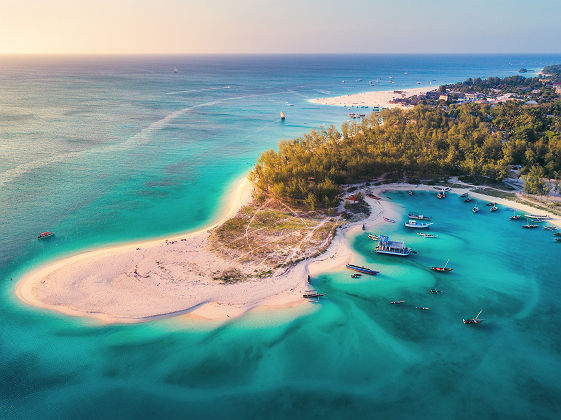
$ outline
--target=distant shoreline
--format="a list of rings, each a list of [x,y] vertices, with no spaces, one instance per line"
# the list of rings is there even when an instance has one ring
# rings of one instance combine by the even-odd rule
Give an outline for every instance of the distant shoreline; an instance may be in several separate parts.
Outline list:
[[[431,86],[429,87],[421,87],[405,89],[400,89],[380,91],[370,91],[354,94],[332,97],[310,99],[309,102],[316,104],[325,105],[347,107],[371,107],[394,108],[407,109],[412,107],[399,103],[391,103],[393,99],[410,97],[438,89],[438,86]]]

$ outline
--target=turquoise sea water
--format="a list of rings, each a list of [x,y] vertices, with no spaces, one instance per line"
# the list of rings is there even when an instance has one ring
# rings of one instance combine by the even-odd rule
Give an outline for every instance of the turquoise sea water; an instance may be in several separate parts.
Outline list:
[[[149,238],[200,227],[215,218],[233,182],[251,168],[260,152],[275,145],[280,138],[298,135],[316,126],[345,121],[346,109],[310,105],[306,99],[368,90],[368,80],[381,79],[376,88],[390,89],[458,81],[470,76],[512,75],[522,66],[536,71],[546,64],[561,62],[561,57],[523,56],[369,56],[255,57],[3,58],[0,62],[0,237],[0,417],[64,417],[268,417],[459,418],[555,418],[560,409],[558,377],[560,371],[559,260],[561,249],[544,230],[525,231],[508,219],[509,211],[471,215],[470,206],[453,196],[443,202],[426,193],[411,197],[391,192],[395,205],[433,215],[438,239],[421,239],[397,224],[384,226],[392,237],[405,239],[420,253],[407,259],[376,256],[364,234],[352,240],[358,259],[383,271],[378,278],[350,279],[349,273],[330,273],[313,280],[329,297],[303,314],[298,309],[276,314],[253,313],[219,327],[168,320],[133,326],[104,326],[27,307],[14,298],[15,279],[28,269],[44,261],[110,243]],[[464,327],[460,318],[474,316],[482,308],[487,322],[477,328]],[[427,265],[442,264],[450,257],[454,271],[448,275],[429,272]],[[48,229],[58,233],[53,241],[35,241],[36,233]],[[387,304],[396,298],[408,301],[402,307]],[[426,293],[433,286],[444,291],[440,296]],[[415,311],[416,305],[431,306],[431,312]],[[282,108],[288,120],[280,124],[278,116]]]

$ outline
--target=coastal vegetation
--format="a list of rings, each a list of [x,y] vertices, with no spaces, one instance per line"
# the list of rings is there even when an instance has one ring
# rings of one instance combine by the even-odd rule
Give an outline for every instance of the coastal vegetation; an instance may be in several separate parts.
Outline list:
[[[396,180],[408,179],[412,181],[452,176],[468,176],[483,181],[500,182],[511,176],[524,175],[526,190],[531,193],[546,193],[544,178],[561,178],[561,100],[554,95],[545,102],[529,104],[512,100],[496,103],[477,102],[437,106],[420,104],[409,110],[393,109],[371,114],[360,122],[344,123],[339,131],[332,127],[316,130],[294,139],[280,142],[276,151],[271,149],[261,155],[250,177],[261,194],[311,209],[328,209],[338,205],[343,184],[364,182],[381,177]],[[481,86],[515,85],[532,87],[536,84],[543,85],[536,78],[520,81],[520,75],[512,78],[486,80]],[[472,85],[480,83],[476,78]]]
[[[250,264],[256,270],[248,276],[258,278],[270,276],[275,270],[283,270],[303,259],[318,255],[327,248],[339,224],[337,220],[314,211],[301,211],[293,209],[282,202],[272,199],[261,201],[257,200],[241,209],[236,215],[212,231],[209,243],[212,250],[236,264]],[[246,278],[236,268],[230,268],[222,272],[215,273],[214,278],[223,283],[228,284],[236,282]]]
[[[556,81],[560,81],[561,79],[561,64],[557,64],[555,65],[551,65],[547,66],[542,69],[542,74],[546,75],[550,77]]]

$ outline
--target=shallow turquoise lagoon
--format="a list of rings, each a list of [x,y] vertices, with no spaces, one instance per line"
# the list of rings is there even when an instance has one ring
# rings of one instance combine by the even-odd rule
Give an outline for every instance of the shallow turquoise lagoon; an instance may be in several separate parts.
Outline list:
[[[22,309],[11,311],[20,323],[2,328],[3,345],[17,349],[16,356],[2,360],[3,387],[7,413],[48,414],[80,417],[149,416],[284,417],[289,415],[298,417],[423,418],[554,418],[559,409],[561,355],[561,317],[557,309],[560,297],[558,264],[561,248],[545,230],[527,231],[521,228],[522,222],[509,222],[510,210],[503,208],[491,215],[486,208],[478,215],[471,214],[471,206],[455,195],[438,201],[432,193],[417,193],[413,199],[403,192],[388,193],[403,214],[413,209],[433,216],[432,232],[440,236],[436,239],[423,239],[399,224],[386,224],[379,231],[404,240],[419,253],[406,258],[375,255],[372,242],[362,233],[351,241],[358,261],[381,270],[380,276],[351,279],[348,271],[326,274],[312,280],[316,288],[328,295],[319,304],[272,313],[255,312],[218,327],[175,319],[134,326],[99,327],[86,321]],[[461,317],[473,317],[481,308],[486,322],[476,327],[463,325]],[[453,272],[446,274],[434,273],[427,268],[434,264],[442,264],[449,258]],[[437,296],[427,293],[434,286],[443,292]],[[407,301],[401,305],[388,304],[397,298]],[[430,311],[415,310],[418,305],[431,307]]]

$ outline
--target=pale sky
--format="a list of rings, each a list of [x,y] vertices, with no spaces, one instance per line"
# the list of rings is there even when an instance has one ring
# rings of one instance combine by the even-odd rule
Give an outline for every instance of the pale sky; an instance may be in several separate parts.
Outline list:
[[[561,0],[343,0],[34,0],[0,0],[0,54],[55,54],[232,53],[515,53],[520,52],[561,53]]]

